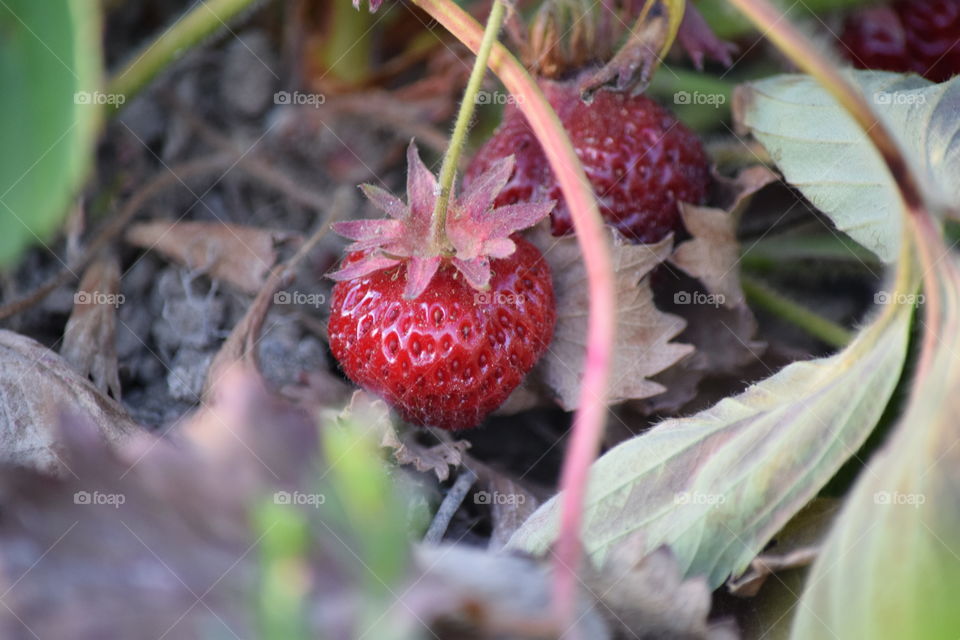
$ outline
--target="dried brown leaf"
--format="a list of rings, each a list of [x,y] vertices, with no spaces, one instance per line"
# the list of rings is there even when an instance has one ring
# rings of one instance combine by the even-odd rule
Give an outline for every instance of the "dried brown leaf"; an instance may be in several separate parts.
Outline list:
[[[609,400],[615,402],[649,397],[665,391],[661,385],[648,379],[689,355],[693,349],[690,345],[671,342],[685,327],[684,319],[659,311],[655,306],[647,275],[669,255],[672,243],[671,237],[652,245],[634,245],[626,243],[612,230],[610,250],[615,276],[615,292],[618,305],[616,345],[609,389]],[[587,277],[576,238],[554,238],[541,228],[531,238],[541,249],[552,270],[557,301],[557,320],[553,341],[538,367],[543,380],[555,393],[559,403],[565,410],[576,410],[585,353],[589,291]]]
[[[771,547],[752,561],[747,571],[739,577],[728,580],[727,586],[731,594],[742,597],[756,597],[769,577],[779,572],[809,566],[816,559],[823,540],[829,531],[841,507],[839,499],[819,498],[813,501],[793,518],[775,538]]]
[[[705,578],[682,579],[682,574],[675,557],[668,547],[662,546],[647,554],[640,534],[634,534],[626,539],[613,550],[601,570],[587,577],[587,581],[590,591],[597,595],[603,605],[599,610],[608,617],[608,622],[629,637],[654,638],[679,638],[711,640],[730,640],[739,636],[729,625],[723,623],[712,625],[707,621],[711,606],[711,591]]]
[[[547,638],[572,637],[607,640],[613,637],[591,594],[583,592],[576,603],[575,628],[563,628],[561,619],[550,612],[550,575],[542,564],[527,557],[482,551],[465,545],[421,545],[415,549],[415,563],[423,572],[404,604],[417,612],[418,618],[429,621],[434,638],[509,638],[515,640],[531,640]]]
[[[256,637],[247,604],[258,594],[258,544],[267,534],[252,527],[251,510],[278,488],[306,487],[319,450],[315,424],[266,395],[254,379],[227,377],[214,401],[188,420],[190,436],[180,443],[144,431],[111,448],[98,440],[94,426],[76,416],[57,426],[63,434],[64,457],[76,473],[58,479],[0,464],[0,494],[5,512],[0,526],[0,583],[9,592],[0,611],[0,637],[87,638],[196,638],[217,635]],[[318,546],[310,556],[311,589],[319,604],[357,589],[329,549]],[[347,615],[342,598],[337,614],[319,613],[314,636],[349,637],[331,619]],[[197,594],[204,594],[204,606],[197,606]],[[256,477],[257,483],[236,482]]]
[[[294,383],[283,386],[280,390],[280,394],[285,398],[308,413],[314,415],[333,406],[342,406],[348,399],[354,389],[345,383],[341,378],[326,370],[314,370],[302,373]]]
[[[349,418],[366,429],[380,439],[380,446],[391,452],[398,465],[411,465],[419,472],[433,472],[442,483],[449,478],[450,467],[459,467],[463,462],[464,452],[470,446],[470,442],[462,441],[442,442],[436,445],[426,446],[416,442],[414,430],[398,433],[388,405],[381,399],[364,391],[357,390],[353,393],[350,402],[340,415],[341,418]]]
[[[62,415],[67,414],[94,425],[105,440],[114,441],[139,431],[139,427],[119,404],[99,392],[87,378],[77,373],[66,360],[35,341],[10,331],[0,330],[0,359],[3,363],[0,373],[0,460],[53,473],[69,471],[62,457],[62,447],[57,429]]]
[[[74,306],[65,328],[60,354],[82,375],[89,375],[98,389],[105,393],[111,393],[118,401],[121,397],[116,348],[116,310],[124,300],[120,292],[120,268],[115,256],[104,256],[95,261],[85,270],[74,298]]]
[[[744,304],[732,309],[707,305],[675,305],[664,307],[669,311],[682,315],[688,323],[678,339],[695,346],[694,354],[658,375],[655,380],[666,388],[665,393],[634,403],[634,407],[646,415],[656,414],[669,415],[694,412],[704,409],[741,388],[751,377],[744,374],[749,368],[758,364],[766,349],[765,343],[756,340],[757,322],[751,310]],[[718,396],[703,393],[703,383],[706,378],[729,383],[721,385]],[[761,365],[760,378],[774,370]]]
[[[734,308],[744,304],[744,295],[739,278],[740,249],[736,234],[740,216],[754,193],[777,179],[769,169],[760,166],[748,168],[741,172],[736,179],[722,183],[724,208],[707,207],[681,203],[680,208],[684,224],[693,238],[678,245],[669,261],[702,282],[709,293],[714,295],[722,305],[728,308]]]
[[[741,305],[745,300],[739,279],[737,264],[739,260],[739,246],[736,235],[736,219],[724,210],[681,203],[680,208],[684,225],[693,237],[677,247],[670,259],[671,263],[702,282],[708,291],[715,296],[722,305],[731,308]]]
[[[466,441],[443,442],[432,446],[423,446],[413,440],[409,435],[403,436],[398,434],[392,425],[388,425],[383,434],[381,446],[391,450],[397,463],[401,465],[411,465],[419,472],[434,472],[440,482],[448,480],[451,467],[456,468],[462,464],[464,451],[471,445]]]
[[[300,237],[295,234],[219,222],[204,222],[184,221],[180,222],[154,221],[132,226],[127,232],[126,240],[133,245],[150,250],[156,249],[169,258],[189,268],[206,274],[215,279],[229,283],[245,293],[257,294],[265,284],[269,271],[277,261],[277,245]]]
[[[352,190],[342,187],[335,192],[332,205],[326,219],[289,260],[273,268],[266,277],[259,281],[254,290],[256,296],[242,319],[235,326],[210,365],[204,384],[203,396],[206,398],[222,375],[238,366],[259,376],[260,372],[257,357],[257,346],[267,314],[276,298],[276,294],[294,278],[294,272],[298,265],[325,235],[331,223],[338,218],[352,205]]]
[[[611,85],[619,91],[629,90],[637,94],[644,90],[669,49],[675,38],[682,21],[678,14],[684,11],[684,0],[651,0],[645,3],[636,21],[629,30],[627,39],[605,65],[581,82],[580,89],[583,94],[588,96],[604,85]]]

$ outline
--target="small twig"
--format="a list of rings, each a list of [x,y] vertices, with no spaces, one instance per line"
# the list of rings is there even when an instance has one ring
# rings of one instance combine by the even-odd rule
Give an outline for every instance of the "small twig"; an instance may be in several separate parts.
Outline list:
[[[447,530],[453,517],[458,510],[477,479],[477,474],[466,468],[459,476],[444,498],[429,528],[424,537],[423,542],[430,544],[439,544]]]
[[[742,275],[741,280],[743,289],[749,302],[764,309],[803,330],[832,347],[841,348],[850,343],[854,336],[852,332],[828,319],[787,298],[760,281],[746,275]]]

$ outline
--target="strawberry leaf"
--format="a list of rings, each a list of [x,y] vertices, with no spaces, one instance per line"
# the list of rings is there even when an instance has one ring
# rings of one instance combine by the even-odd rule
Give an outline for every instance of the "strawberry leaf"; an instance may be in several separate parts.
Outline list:
[[[666,259],[672,246],[672,236],[654,245],[635,245],[626,243],[618,233],[611,230],[613,241],[610,249],[614,267],[617,302],[617,348],[613,363],[609,395],[611,403],[650,397],[665,391],[663,386],[649,379],[692,353],[692,346],[671,342],[686,326],[682,318],[659,311],[654,304],[652,291],[646,277],[651,270]],[[586,272],[576,240],[572,238],[554,238],[545,230],[540,229],[531,239],[543,252],[554,276],[557,301],[557,318],[553,342],[539,365],[544,382],[554,391],[561,406],[567,410],[576,409],[579,398],[579,387],[585,363],[584,343],[587,327],[586,309],[590,293]]]
[[[734,115],[739,127],[748,130],[767,149],[787,181],[829,217],[836,226],[887,263],[893,263],[899,254],[902,232],[903,201],[882,158],[863,131],[834,98],[810,76],[779,75],[738,87],[734,97]],[[923,175],[929,191],[936,203],[953,204],[960,195],[960,181],[955,180],[960,168],[957,144],[960,139],[960,120],[955,115],[960,92],[960,79],[936,85],[916,76],[870,71],[850,71],[846,77],[860,88],[879,117],[897,137],[906,156]]]
[[[960,384],[960,311],[960,264],[942,243],[936,252],[942,257],[936,270],[927,271],[926,294],[930,299],[922,325],[927,343],[937,344],[932,357],[918,367],[908,408],[886,444],[859,476],[809,575],[793,627],[792,638],[822,638],[825,634],[845,638],[952,638],[960,627],[960,610],[956,605],[960,579],[957,542],[960,537],[960,505],[957,490],[960,485],[960,423],[957,419],[960,403],[956,390]]]
[[[583,545],[593,560],[601,563],[618,541],[635,532],[642,532],[648,551],[666,543],[675,552],[686,576],[706,575],[712,587],[743,571],[770,540],[826,483],[862,444],[873,430],[893,392],[905,362],[914,305],[899,295],[846,349],[830,357],[793,363],[768,379],[690,418],[668,420],[607,452],[592,466],[584,514]],[[557,496],[543,505],[512,538],[509,547],[531,553],[544,553],[557,536],[561,500]],[[912,284],[897,290],[914,290]]]

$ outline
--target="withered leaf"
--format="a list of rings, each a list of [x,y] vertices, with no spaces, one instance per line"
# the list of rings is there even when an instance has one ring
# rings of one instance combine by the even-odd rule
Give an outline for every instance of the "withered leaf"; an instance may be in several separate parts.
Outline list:
[[[406,600],[407,606],[413,607],[423,619],[430,620],[434,638],[510,638],[516,640],[568,637],[588,638],[592,640],[607,640],[613,637],[595,602],[593,595],[585,591],[580,594],[576,603],[575,628],[563,628],[561,619],[550,612],[550,576],[544,565],[527,557],[487,552],[465,545],[419,545],[414,552],[415,563],[423,572],[414,595]]]
[[[586,579],[590,591],[598,596],[603,606],[599,609],[611,625],[619,629],[628,637],[653,638],[682,638],[708,640],[733,640],[739,636],[731,626],[723,622],[712,624],[707,621],[711,606],[711,591],[705,579],[700,577],[684,580],[675,556],[666,545],[659,547],[648,553],[640,535],[633,534],[617,545],[600,570],[588,575]]]
[[[672,415],[695,412],[708,407],[741,387],[747,380],[758,378],[747,374],[748,369],[760,365],[760,377],[776,369],[768,368],[761,360],[766,351],[766,343],[756,340],[757,322],[750,308],[745,303],[733,308],[709,305],[672,305],[664,308],[680,315],[688,322],[685,330],[680,334],[679,339],[694,346],[696,350],[692,356],[685,359],[658,375],[655,380],[668,389],[663,393],[632,405],[646,415]],[[708,377],[721,384],[718,396],[704,392],[703,383]]]
[[[740,216],[754,193],[776,180],[776,175],[764,166],[746,168],[736,178],[723,184],[727,201],[722,208],[707,207],[681,203],[680,208],[684,224],[692,237],[678,246],[670,258],[670,262],[702,282],[708,292],[718,297],[718,302],[730,309],[744,304],[744,294],[740,284],[738,264],[740,257],[740,250],[736,235],[736,231]]]
[[[829,531],[841,506],[839,499],[825,498],[817,498],[797,514],[777,535],[772,546],[752,561],[747,571],[737,578],[728,580],[727,587],[733,595],[744,597],[755,597],[769,577],[779,572],[809,566],[816,559],[822,542]]]
[[[729,213],[720,209],[680,203],[680,209],[684,225],[693,237],[678,246],[670,258],[670,262],[702,282],[708,291],[716,296],[721,305],[732,308],[744,303],[744,295],[739,279],[737,264],[739,257],[739,246],[736,235],[736,219]]]
[[[189,268],[207,274],[212,278],[226,282],[248,294],[258,294],[266,281],[269,271],[277,261],[277,245],[299,237],[295,234],[219,222],[206,222],[184,221],[178,222],[154,221],[134,225],[127,231],[126,240],[133,245],[150,250],[156,249],[169,258]]]
[[[216,401],[191,419],[191,437],[179,443],[144,431],[110,447],[90,436],[95,428],[84,419],[72,417],[63,423],[64,458],[76,473],[57,479],[0,464],[4,517],[0,523],[0,581],[9,592],[0,611],[0,636],[7,638],[131,638],[144,637],[197,638],[209,636],[256,637],[245,603],[256,597],[260,543],[267,534],[251,527],[251,509],[280,488],[306,487],[305,478],[318,453],[316,426],[256,388],[256,380],[226,378]],[[311,587],[321,603],[354,589],[328,546],[318,547],[310,558]],[[328,614],[319,620],[314,636],[349,637]]]
[[[610,250],[615,276],[615,294],[617,303],[616,344],[609,388],[609,399],[612,403],[653,396],[665,390],[663,386],[648,379],[690,354],[694,348],[688,345],[671,342],[685,327],[684,319],[660,311],[656,308],[647,275],[669,255],[672,243],[671,236],[653,245],[634,245],[625,243],[612,229]],[[567,411],[576,409],[584,364],[590,292],[586,272],[576,238],[553,238],[541,227],[530,238],[542,251],[552,270],[557,302],[557,321],[553,340],[539,366],[543,380],[555,393],[560,405]]]
[[[401,465],[411,465],[419,472],[434,472],[440,482],[448,479],[451,467],[456,468],[462,464],[464,451],[471,445],[466,441],[442,442],[436,445],[428,446],[421,445],[408,436],[400,436],[391,424],[386,426],[380,446],[391,450],[397,463]]]
[[[110,392],[118,401],[121,396],[116,349],[116,308],[125,301],[119,292],[120,276],[119,264],[114,256],[105,256],[96,260],[85,270],[74,298],[74,306],[65,328],[60,354],[83,375],[90,375],[96,387],[105,393]]]
[[[411,431],[400,433],[396,430],[390,410],[384,401],[369,393],[359,390],[354,392],[349,404],[340,415],[341,418],[349,418],[367,430],[380,441],[380,446],[390,451],[398,465],[411,465],[419,472],[433,472],[442,483],[449,478],[450,467],[459,467],[463,462],[464,452],[471,445],[465,441],[442,442],[431,446],[422,445],[415,440],[415,433]]]
[[[101,436],[108,441],[118,440],[139,430],[138,426],[120,405],[104,395],[85,377],[80,375],[59,355],[27,337],[0,329],[0,359],[3,363],[0,373],[0,460],[54,473],[66,472],[57,430],[62,414],[70,415],[96,426]]]
[[[588,96],[604,85],[609,84],[622,91],[629,89],[636,94],[643,91],[669,50],[680,28],[684,11],[684,0],[653,0],[644,4],[640,14],[629,30],[629,36],[608,62],[580,84],[580,91]]]

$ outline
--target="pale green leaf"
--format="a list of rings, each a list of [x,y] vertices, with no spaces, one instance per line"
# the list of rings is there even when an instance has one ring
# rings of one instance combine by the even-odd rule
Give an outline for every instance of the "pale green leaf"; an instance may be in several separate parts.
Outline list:
[[[862,473],[814,565],[794,623],[792,638],[870,638],[875,640],[913,638],[934,640],[960,637],[960,457],[960,271],[953,257],[941,262],[930,286],[939,286],[942,292],[941,323],[925,319],[926,330],[933,331],[936,347],[932,361],[918,372],[910,405],[886,447],[874,457]]]
[[[884,162],[864,132],[831,95],[811,77],[802,75],[779,75],[739,87],[735,101],[735,118],[766,148],[787,180],[841,229],[886,262],[893,263],[899,251],[903,202]],[[848,76],[863,92],[876,113],[893,131],[914,167],[925,176],[929,195],[946,202],[960,198],[960,118],[955,117],[960,105],[960,79],[937,85],[918,77],[874,71],[851,71]]]
[[[849,347],[829,358],[793,363],[768,379],[694,417],[665,421],[650,431],[609,451],[592,466],[584,513],[583,541],[587,552],[598,565],[615,543],[640,530],[650,550],[668,543],[686,576],[706,575],[713,587],[745,569],[770,538],[796,514],[861,446],[878,421],[900,377],[906,352],[913,305],[897,297]],[[556,496],[535,512],[510,541],[509,547],[537,554],[545,552],[557,536],[560,504]]]
[[[88,0],[5,0],[0,5],[0,133],[3,149],[0,159],[0,266],[9,264],[25,246],[45,240],[57,229],[88,170],[92,157],[96,126],[105,96],[96,93],[101,65],[99,12],[100,2]]]

